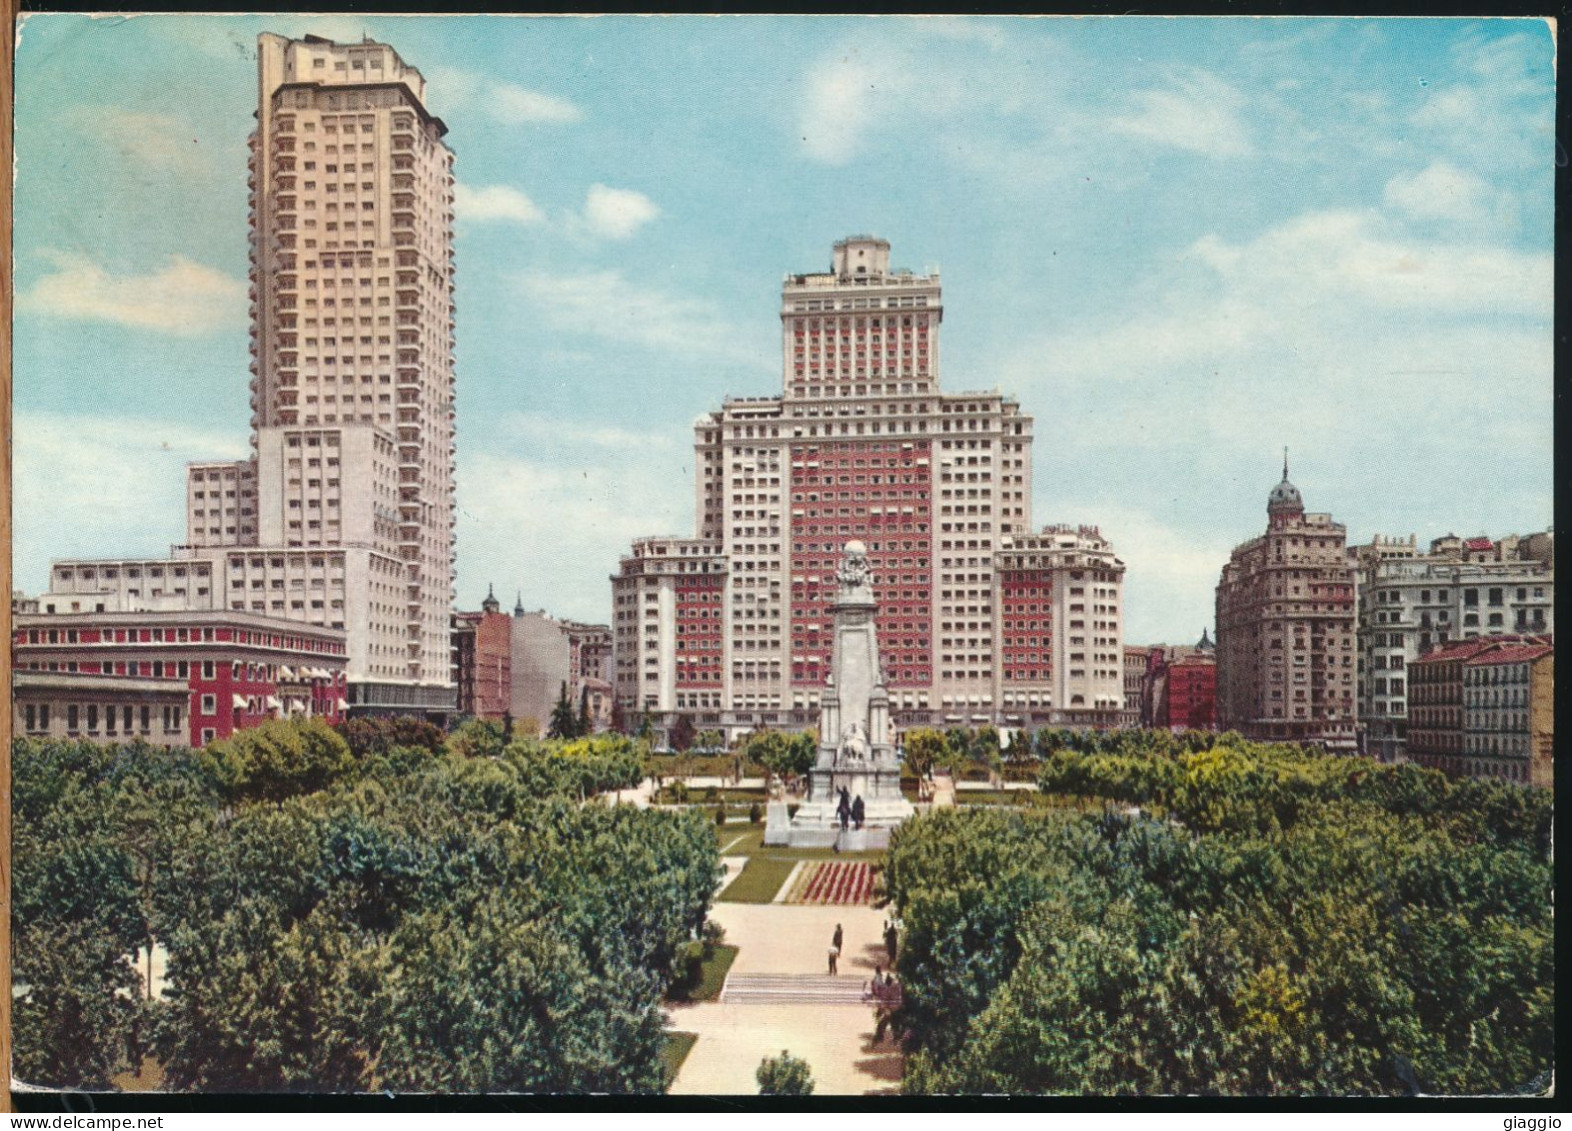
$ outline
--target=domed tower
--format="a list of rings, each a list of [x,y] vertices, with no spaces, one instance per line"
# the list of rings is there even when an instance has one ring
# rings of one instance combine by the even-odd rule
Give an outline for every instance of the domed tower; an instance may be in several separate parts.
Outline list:
[[[1282,480],[1270,492],[1268,502],[1269,527],[1279,527],[1289,520],[1302,517],[1305,509],[1301,494],[1289,479],[1287,450],[1285,447],[1283,475]]]
[[[494,587],[488,584],[488,594],[482,603],[482,612],[492,614],[500,611],[500,602],[495,598],[494,591]]]

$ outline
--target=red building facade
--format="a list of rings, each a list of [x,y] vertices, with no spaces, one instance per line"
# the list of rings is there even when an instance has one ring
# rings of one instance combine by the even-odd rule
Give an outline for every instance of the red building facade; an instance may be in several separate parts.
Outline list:
[[[139,680],[177,680],[188,688],[189,743],[194,748],[276,717],[317,716],[336,723],[347,711],[345,673],[347,658],[345,634],[338,630],[228,611],[20,614],[13,621],[13,660],[16,671],[72,673]],[[80,737],[94,738],[82,719]]]
[[[698,691],[719,691],[722,681],[722,659],[723,575],[695,573],[678,575],[675,586],[676,651],[677,679],[685,686]]]
[[[878,584],[877,631],[890,690],[926,690],[932,681],[931,648],[932,470],[928,443],[885,440],[791,445],[791,685],[798,693],[821,687],[830,668],[831,608],[836,592],[836,573],[844,544],[854,537],[864,541]]]
[[[1216,662],[1212,656],[1193,654],[1166,665],[1167,678],[1164,717],[1158,724],[1173,729],[1210,730],[1215,728]]]

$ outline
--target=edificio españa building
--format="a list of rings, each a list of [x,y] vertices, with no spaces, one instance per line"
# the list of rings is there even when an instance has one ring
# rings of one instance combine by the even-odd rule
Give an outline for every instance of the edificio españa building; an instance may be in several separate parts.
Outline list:
[[[133,581],[159,564],[56,562],[49,590],[113,610],[192,608],[239,611],[342,630],[347,635],[348,697],[352,711],[444,714],[454,708],[449,634],[454,578],[453,154],[444,141],[446,126],[425,109],[425,79],[388,45],[262,34],[258,41],[259,104],[250,144],[251,456],[245,460],[192,464],[188,471],[187,539],[170,556],[190,570],[185,584],[150,589]]]
[[[878,631],[896,724],[1114,725],[1122,702],[1122,580],[1125,567],[1096,528],[1055,526],[1033,534],[1030,519],[1032,419],[999,391],[948,393],[939,388],[939,342],[943,311],[939,276],[891,269],[888,241],[859,235],[835,243],[829,272],[787,275],[781,294],[783,393],[776,397],[732,399],[695,423],[697,536],[640,539],[612,579],[616,693],[625,710],[669,720],[686,713],[700,725],[741,731],[755,725],[811,726],[829,665],[836,564],[847,541],[866,542],[878,597]]]

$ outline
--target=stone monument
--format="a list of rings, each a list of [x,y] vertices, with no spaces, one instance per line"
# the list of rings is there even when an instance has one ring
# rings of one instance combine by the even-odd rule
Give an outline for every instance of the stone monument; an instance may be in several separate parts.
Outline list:
[[[837,598],[832,608],[834,631],[831,671],[821,696],[818,759],[810,774],[807,797],[791,821],[787,837],[793,847],[839,847],[843,850],[877,849],[887,846],[890,830],[915,812],[900,790],[900,773],[875,627],[874,579],[863,542],[848,541],[837,575]],[[861,809],[861,829],[851,816]]]

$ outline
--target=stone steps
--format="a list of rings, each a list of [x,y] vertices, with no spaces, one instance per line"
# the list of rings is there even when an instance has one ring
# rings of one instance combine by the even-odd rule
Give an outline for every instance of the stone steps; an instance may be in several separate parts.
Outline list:
[[[872,1006],[879,1003],[863,996],[863,988],[868,978],[853,976],[750,974],[731,974],[727,979],[719,999],[724,1004],[815,1004]]]

